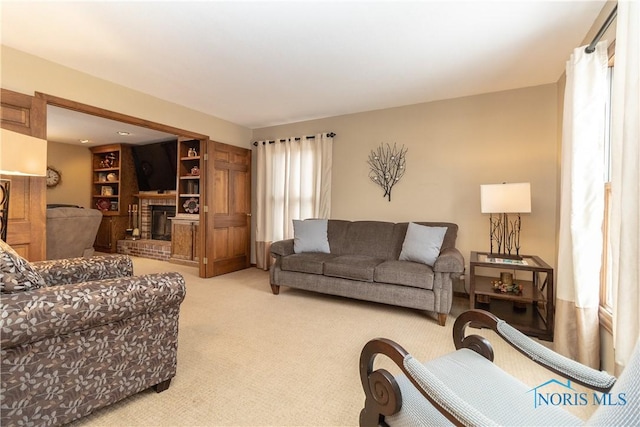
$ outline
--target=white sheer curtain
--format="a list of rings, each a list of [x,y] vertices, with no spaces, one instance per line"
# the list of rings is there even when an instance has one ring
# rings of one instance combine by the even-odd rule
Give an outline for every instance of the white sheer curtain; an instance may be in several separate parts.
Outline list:
[[[640,224],[640,130],[640,86],[640,6],[637,1],[622,1],[618,3],[612,109],[612,143],[611,212],[610,225],[612,256],[612,281],[614,300],[613,325],[616,371],[617,375],[626,364],[640,334]]]
[[[560,217],[555,333],[555,350],[590,367],[599,368],[599,282],[602,251],[602,227],[604,203],[604,146],[606,89],[607,79],[607,47],[605,42],[599,42],[593,54],[587,54],[584,47],[576,48],[567,63],[563,122]]]
[[[257,184],[256,239],[256,264],[258,268],[268,269],[271,263],[269,252],[271,242],[293,237],[293,219],[320,218],[329,218],[331,207],[331,178],[333,138],[325,134],[317,134],[312,140],[303,136],[299,138],[288,138],[283,142],[277,141],[271,144],[265,141],[259,141],[257,148]]]

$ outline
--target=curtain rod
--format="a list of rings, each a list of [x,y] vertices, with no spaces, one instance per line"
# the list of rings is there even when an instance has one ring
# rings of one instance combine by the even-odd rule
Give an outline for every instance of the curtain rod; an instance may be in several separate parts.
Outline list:
[[[612,11],[590,44],[584,49],[587,54],[594,53],[596,45],[607,30],[613,21],[617,16],[617,3]]]
[[[333,132],[326,133],[328,137],[333,137],[337,135]],[[315,139],[315,136],[313,135],[309,135],[311,136],[306,136],[306,139]],[[263,146],[265,142],[266,142],[270,144],[277,142],[274,140],[271,141],[267,141],[263,142]],[[278,142],[283,142],[288,141],[285,139],[279,139]],[[259,142],[259,141],[256,141],[252,143],[254,144],[252,145],[257,146]],[[298,141],[302,138],[295,138],[296,141]]]

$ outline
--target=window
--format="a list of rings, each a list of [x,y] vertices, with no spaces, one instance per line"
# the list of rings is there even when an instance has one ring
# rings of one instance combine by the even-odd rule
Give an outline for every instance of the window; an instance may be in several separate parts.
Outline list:
[[[608,91],[609,91],[605,108],[606,119],[605,138],[605,155],[603,161],[605,165],[604,187],[604,207],[602,264],[600,282],[600,323],[610,332],[612,332],[613,294],[612,287],[612,275],[610,254],[611,250],[609,227],[609,222],[611,207],[611,155],[611,105],[612,89],[614,74],[615,43],[609,47]]]

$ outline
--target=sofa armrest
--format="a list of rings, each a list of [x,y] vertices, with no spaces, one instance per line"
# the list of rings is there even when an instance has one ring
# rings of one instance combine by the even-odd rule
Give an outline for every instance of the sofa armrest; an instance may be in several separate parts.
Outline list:
[[[33,262],[32,264],[34,268],[43,278],[47,286],[78,283],[106,279],[113,279],[123,277],[129,277],[133,275],[133,266],[131,258],[126,255],[111,255],[107,256],[97,256],[89,258],[75,258]]]
[[[294,250],[294,239],[287,239],[272,243],[270,248],[270,252],[274,257],[281,256],[287,256],[295,253]]]
[[[49,338],[116,322],[143,314],[163,310],[169,307],[179,306],[185,296],[186,291],[184,279],[179,273],[171,272],[87,282],[61,286],[46,287],[28,291],[4,295],[0,304],[0,346],[4,349],[39,341]]]
[[[442,251],[436,260],[433,269],[435,272],[456,273],[460,274],[464,273],[464,257],[458,249],[454,248],[447,248]]]

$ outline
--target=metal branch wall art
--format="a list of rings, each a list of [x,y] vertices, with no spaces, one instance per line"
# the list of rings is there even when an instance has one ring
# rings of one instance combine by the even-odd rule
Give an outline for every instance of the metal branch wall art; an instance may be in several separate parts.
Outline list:
[[[370,167],[369,178],[375,183],[383,188],[384,192],[383,197],[387,197],[391,202],[391,191],[394,185],[401,179],[405,172],[406,168],[406,162],[405,158],[407,150],[403,145],[399,150],[394,142],[393,148],[388,144],[381,144],[376,150],[372,150],[367,161]]]

